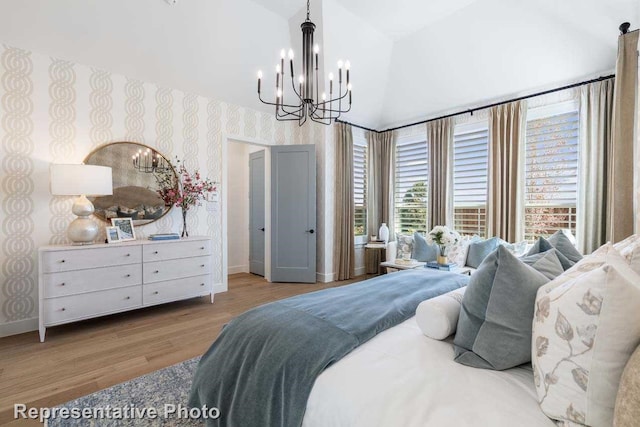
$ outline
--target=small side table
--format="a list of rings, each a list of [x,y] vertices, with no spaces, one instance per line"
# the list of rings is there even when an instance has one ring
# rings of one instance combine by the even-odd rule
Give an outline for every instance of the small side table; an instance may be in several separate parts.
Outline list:
[[[382,274],[382,269],[378,267],[381,260],[385,259],[386,247],[385,243],[368,243],[364,246],[365,250],[365,274]]]

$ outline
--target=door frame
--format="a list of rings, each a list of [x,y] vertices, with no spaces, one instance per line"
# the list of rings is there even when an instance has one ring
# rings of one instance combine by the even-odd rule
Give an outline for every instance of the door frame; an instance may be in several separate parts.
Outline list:
[[[223,132],[221,136],[222,154],[222,179],[224,183],[228,182],[228,144],[232,142],[259,146],[265,148],[265,223],[267,226],[265,232],[265,274],[264,278],[271,283],[271,173],[271,153],[270,148],[274,144],[264,140],[235,135],[230,135]],[[222,250],[222,285],[220,289],[214,289],[214,292],[226,292],[228,289],[228,243],[227,239],[228,227],[228,194],[225,190],[226,186],[223,186],[222,197],[222,237],[223,241]]]

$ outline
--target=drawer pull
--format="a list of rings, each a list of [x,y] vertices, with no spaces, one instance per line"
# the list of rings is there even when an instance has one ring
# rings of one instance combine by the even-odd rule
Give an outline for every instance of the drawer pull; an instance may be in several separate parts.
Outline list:
[[[65,286],[65,282],[63,282],[59,285],[61,286]]]
[[[204,246],[199,248],[202,250],[206,249],[205,248]]]
[[[152,294],[156,295],[159,294],[159,293],[160,292],[156,291]]]
[[[128,296],[124,299],[129,300],[132,298],[129,296]]]
[[[125,278],[126,276],[127,278],[131,276],[131,274],[126,274]]]
[[[158,251],[155,251],[152,253],[157,254],[158,254]]]
[[[130,253],[128,253],[124,256],[129,257],[130,255]]]
[[[202,264],[201,267],[204,268],[205,266],[205,264]]]
[[[201,286],[205,286],[205,283],[201,283],[200,287]]]
[[[63,260],[60,260],[60,263],[65,263],[65,259],[61,259]]]
[[[62,311],[66,311],[66,308],[63,307],[61,310]]]
[[[159,270],[155,270],[154,272],[155,274],[159,273]]]

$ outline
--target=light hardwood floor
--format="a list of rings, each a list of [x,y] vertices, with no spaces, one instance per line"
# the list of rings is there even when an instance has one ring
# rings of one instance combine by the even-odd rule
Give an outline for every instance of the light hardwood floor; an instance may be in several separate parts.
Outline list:
[[[222,326],[235,316],[257,305],[303,293],[348,284],[362,279],[324,284],[270,284],[260,277],[247,274],[229,276],[229,292],[217,294],[213,305],[207,297],[168,304],[47,329],[46,342],[40,344],[37,331],[0,339],[0,425],[19,425],[13,421],[13,403],[23,403],[31,407],[50,407],[183,361],[202,354],[219,334]]]

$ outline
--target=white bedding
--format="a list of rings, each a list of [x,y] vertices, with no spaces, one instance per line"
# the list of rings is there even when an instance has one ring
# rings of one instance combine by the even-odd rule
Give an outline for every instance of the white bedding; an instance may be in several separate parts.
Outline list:
[[[479,426],[555,426],[553,422],[543,414],[539,408],[530,365],[500,372],[466,367],[453,361],[453,347],[451,340],[439,341],[424,337],[417,325],[414,317],[378,335],[323,372],[316,380],[308,401],[302,427],[345,427],[400,426],[404,427]]]

